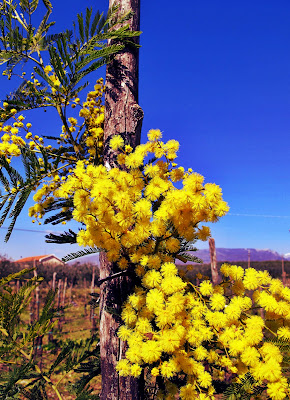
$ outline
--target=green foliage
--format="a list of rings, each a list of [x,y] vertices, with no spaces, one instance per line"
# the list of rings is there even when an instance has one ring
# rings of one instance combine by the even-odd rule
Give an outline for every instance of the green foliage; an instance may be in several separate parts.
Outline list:
[[[54,107],[69,138],[66,143],[59,146],[59,141],[50,150],[39,144],[38,149],[44,162],[40,165],[34,150],[27,145],[21,148],[23,166],[25,171],[25,177],[20,176],[16,169],[9,164],[3,155],[0,159],[0,181],[5,190],[5,194],[0,194],[1,226],[7,218],[12,218],[4,241],[9,239],[16,221],[30,195],[50,173],[59,169],[63,162],[73,165],[80,159],[89,159],[90,155],[86,146],[84,133],[91,128],[84,123],[77,134],[73,135],[69,128],[68,115],[68,106],[88,85],[88,75],[111,60],[113,56],[128,46],[137,45],[131,40],[142,33],[130,31],[127,22],[133,13],[126,13],[117,18],[119,7],[115,6],[106,13],[94,12],[91,8],[87,8],[85,14],[77,14],[77,22],[73,23],[72,29],[52,35],[48,33],[55,22],[48,22],[52,12],[52,4],[47,0],[43,0],[44,12],[40,20],[35,22],[36,10],[42,11],[38,0],[20,0],[16,2],[7,0],[0,4],[0,64],[5,65],[4,75],[10,79],[15,76],[21,77],[22,81],[18,88],[6,97],[6,107],[0,108],[0,121],[5,122],[18,112],[39,108]],[[62,212],[63,201],[54,201],[44,213],[56,211],[54,215],[46,218],[45,223],[58,224],[72,219],[72,210],[70,206]],[[28,69],[32,64],[34,71],[29,79],[25,72],[18,75],[19,67]],[[64,234],[56,239],[56,243],[62,243],[66,236],[70,244],[72,236]],[[97,164],[101,162],[98,152],[91,163]],[[55,135],[46,135],[46,139],[59,140]],[[52,67],[53,74],[49,75],[47,67]],[[44,61],[48,58],[47,66]],[[50,242],[54,239],[49,237]]]
[[[127,13],[116,21],[116,15],[119,7],[115,6],[105,15],[98,12],[94,15],[92,9],[86,8],[85,19],[82,13],[77,14],[77,23],[73,24],[74,36],[71,31],[62,32],[56,35],[48,35],[48,31],[55,22],[47,22],[52,12],[52,6],[48,1],[44,2],[46,10],[38,26],[33,26],[31,18],[38,6],[38,1],[27,1],[20,1],[18,5],[10,1],[6,1],[2,4],[0,25],[1,33],[0,40],[1,44],[0,57],[0,64],[7,64],[5,72],[10,79],[16,66],[31,60],[35,65],[34,70],[44,81],[49,86],[54,86],[54,82],[45,74],[44,69],[43,52],[49,52],[49,63],[53,68],[62,86],[61,92],[69,97],[74,96],[78,93],[76,86],[82,78],[108,61],[112,55],[123,49],[126,43],[130,42],[131,38],[141,33],[129,31],[129,26],[124,24],[130,17],[132,13]],[[107,45],[106,39],[119,40],[118,44]],[[56,98],[53,96],[47,101],[47,105],[55,105]],[[37,91],[33,94],[43,95],[42,91]],[[122,27],[117,27],[120,23],[124,23]],[[27,88],[32,89],[27,81]],[[20,6],[22,13],[17,12]],[[68,75],[64,70],[69,69]]]
[[[51,233],[45,236],[46,238],[46,242],[49,243],[62,244],[66,243],[75,244],[77,235],[75,232],[70,229],[69,228],[68,232],[65,232],[58,235],[56,234]]]
[[[258,398],[263,392],[266,388],[266,385],[259,385],[251,375],[252,374],[248,373],[242,378],[240,383],[233,383],[229,385],[226,389],[223,394],[223,400],[249,400]]]
[[[76,252],[77,253],[72,253],[62,258],[63,261],[66,262],[88,255],[92,254],[99,253],[101,250],[97,248],[89,248]]]
[[[47,161],[42,168],[39,163],[38,160],[34,153],[27,148],[22,149],[23,160],[23,164],[25,171],[26,179],[21,176],[17,170],[8,163],[4,156],[0,156],[0,163],[1,167],[0,174],[0,181],[7,193],[2,195],[1,190],[0,193],[1,198],[0,205],[0,211],[5,206],[4,210],[2,213],[0,221],[0,226],[2,226],[8,216],[11,220],[5,239],[6,242],[10,237],[17,219],[21,212],[27,200],[37,184],[47,170]],[[5,176],[3,170],[5,170],[6,174]]]
[[[23,278],[31,270],[27,269],[1,279],[0,284],[0,363],[1,367],[0,384],[0,399],[35,399],[44,400],[49,398],[49,394],[53,389],[59,400],[63,397],[58,388],[59,382],[55,382],[55,375],[61,372],[62,376],[73,372],[81,375],[70,389],[77,399],[89,400],[98,398],[92,392],[89,385],[92,379],[100,373],[99,352],[99,347],[97,343],[97,337],[93,336],[86,340],[74,341],[70,340],[62,343],[62,348],[49,365],[41,366],[35,355],[35,346],[37,338],[42,337],[50,332],[54,324],[52,320],[56,318],[55,299],[55,292],[49,291],[39,317],[33,323],[27,324],[24,319],[24,314],[32,298],[32,293],[42,280],[38,277],[27,279],[17,292],[10,286],[15,279]]]

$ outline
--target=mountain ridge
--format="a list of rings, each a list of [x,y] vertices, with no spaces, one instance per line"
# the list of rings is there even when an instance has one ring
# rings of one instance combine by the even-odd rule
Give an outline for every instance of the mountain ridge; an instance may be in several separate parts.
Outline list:
[[[217,261],[228,262],[248,261],[248,251],[250,251],[250,261],[271,261],[282,260],[283,257],[286,260],[290,260],[290,253],[282,255],[275,251],[268,249],[241,248],[240,248],[216,248],[217,257]],[[204,264],[210,263],[210,255],[208,249],[201,249],[194,252],[189,252],[194,256],[201,258]],[[99,262],[98,254],[94,254],[71,261],[67,264],[78,262],[84,262],[98,264]],[[177,259],[176,262],[182,264]]]
[[[282,255],[275,251],[268,249],[241,248],[216,248],[217,261],[228,262],[244,261],[248,261],[248,257],[250,256],[250,261],[271,261],[282,260],[283,257],[286,260],[290,260],[290,254]],[[208,249],[202,249],[190,253],[195,256],[202,259],[203,263],[210,263],[210,255]]]

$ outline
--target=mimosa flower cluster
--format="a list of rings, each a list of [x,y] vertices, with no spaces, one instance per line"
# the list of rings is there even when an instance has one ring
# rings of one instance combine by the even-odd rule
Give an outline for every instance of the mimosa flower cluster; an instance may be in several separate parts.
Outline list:
[[[290,289],[283,286],[280,280],[270,278],[269,273],[224,264],[221,270],[224,277],[221,284],[215,287],[206,278],[197,286],[193,285],[175,265],[175,260],[181,256],[187,243],[197,240],[207,240],[210,236],[210,228],[206,224],[218,221],[229,209],[218,185],[204,182],[204,177],[190,169],[186,170],[175,162],[180,144],[175,140],[163,142],[160,130],[154,129],[148,132],[148,142],[133,149],[120,135],[114,135],[109,144],[116,153],[115,167],[102,166],[104,111],[101,101],[105,87],[100,79],[81,105],[79,97],[72,100],[71,108],[80,107],[79,116],[82,122],[73,116],[64,121],[58,144],[75,150],[60,152],[49,144],[45,146],[43,138],[31,133],[31,123],[24,124],[24,117],[4,102],[3,107],[14,120],[13,125],[0,125],[3,134],[0,146],[0,153],[9,162],[26,148],[35,153],[43,173],[35,188],[40,187],[34,196],[35,204],[29,211],[29,215],[38,219],[42,218],[46,209],[56,198],[73,200],[72,215],[83,227],[76,238],[80,246],[96,247],[106,252],[109,261],[116,262],[121,270],[134,270],[140,282],[123,306],[122,319],[124,323],[118,331],[119,338],[127,343],[126,357],[118,362],[117,369],[120,375],[139,377],[144,370],[149,371],[153,380],[165,383],[159,388],[158,399],[174,400],[178,394],[182,400],[197,399],[203,400],[214,399],[214,381],[228,379],[238,383],[248,372],[255,379],[254,386],[265,388],[270,399],[281,400],[290,395],[289,386],[283,371],[283,353],[271,338],[290,341]],[[44,71],[53,82],[52,92],[56,95],[61,86],[51,67],[47,66]],[[23,189],[20,184],[12,192]],[[32,85],[39,86],[38,81],[32,81]]]
[[[88,93],[86,101],[80,106],[79,116],[84,119],[80,124],[76,118],[68,117],[69,127],[63,125],[59,143],[65,145],[75,145],[77,153],[70,155],[65,153],[60,157],[61,167],[53,169],[47,174],[46,178],[41,187],[35,194],[33,198],[36,204],[29,209],[29,215],[39,220],[42,218],[44,210],[54,200],[55,192],[73,171],[79,159],[83,160],[85,164],[102,162],[104,123],[104,106],[101,104],[104,91],[103,79],[99,79],[96,84],[93,91]],[[72,137],[76,131],[76,140],[79,140],[78,144],[74,144]],[[76,98],[73,104],[80,104],[80,99]],[[86,128],[83,133],[82,131],[84,124]]]
[[[35,154],[39,168],[39,178],[35,183],[35,190],[39,188],[33,197],[36,204],[29,209],[29,215],[39,221],[43,217],[45,210],[54,200],[54,193],[69,174],[71,174],[76,165],[77,161],[82,160],[87,163],[98,164],[102,163],[104,123],[104,107],[101,102],[105,88],[102,78],[97,81],[93,91],[89,92],[85,102],[81,102],[78,97],[72,98],[70,102],[62,106],[64,107],[69,105],[74,109],[79,106],[79,120],[74,117],[63,118],[62,131],[57,139],[58,147],[54,147],[52,142],[38,135],[32,133],[32,126],[31,122],[25,123],[25,117],[21,114],[17,116],[17,110],[11,107],[6,101],[1,109],[15,121],[11,124],[0,124],[0,129],[3,133],[0,144],[0,155],[4,157],[9,164],[13,157],[18,157],[27,150]],[[61,89],[59,82],[50,65],[44,67],[44,71],[55,87]],[[11,189],[11,193],[15,193],[26,188],[19,185]],[[39,87],[39,82],[35,79],[26,83]],[[45,105],[49,98],[44,97],[43,101]],[[52,88],[54,95],[57,90]]]
[[[290,340],[290,289],[283,286],[280,280],[271,278],[267,271],[259,272],[252,268],[245,270],[241,267],[224,264],[221,269],[224,276],[223,282],[215,288],[209,280],[203,280],[198,287],[180,278],[177,267],[173,263],[167,262],[145,273],[141,287],[136,288],[123,308],[122,318],[125,324],[119,328],[118,336],[129,344],[125,359],[119,361],[117,368],[122,376],[139,376],[144,368],[149,368],[153,377],[162,377],[165,381],[166,390],[160,393],[160,398],[173,399],[178,391],[181,399],[213,399],[214,388],[213,380],[225,380],[225,373],[231,374],[231,380],[238,382],[247,373],[251,373],[257,386],[266,386],[268,396],[275,400],[282,400],[290,393],[287,378],[283,375],[282,354],[278,347],[268,339],[275,337]],[[267,325],[267,320],[276,320],[276,332],[271,331]],[[266,318],[253,314],[253,309],[266,310]],[[178,376],[185,384],[180,389],[174,382]],[[252,299],[249,295],[249,289],[253,291]]]
[[[115,167],[108,170],[102,165],[97,166],[87,165],[83,161],[78,162],[73,174],[68,177],[55,194],[63,198],[73,197],[74,207],[73,216],[75,220],[85,224],[86,229],[81,229],[76,240],[82,246],[96,246],[106,251],[109,260],[118,262],[121,269],[126,269],[130,263],[136,265],[136,273],[144,279],[151,279],[147,274],[155,275],[161,278],[159,270],[161,262],[172,261],[180,249],[180,240],[192,241],[196,239],[207,240],[210,234],[208,226],[200,226],[200,222],[215,222],[229,210],[222,198],[221,188],[214,184],[203,184],[204,178],[200,175],[177,166],[174,162],[179,145],[177,141],[171,140],[166,143],[161,142],[161,131],[152,129],[148,134],[149,140],[146,144],[140,145],[133,152],[131,147],[125,144],[121,136],[115,136],[111,141],[112,149],[119,150],[118,163],[126,168]],[[155,161],[144,166],[145,157],[154,155]],[[181,182],[182,188],[178,189],[175,182]]]
[[[60,159],[67,162],[72,161],[76,161],[80,158],[92,162],[96,155],[101,156],[103,145],[104,106],[102,104],[102,99],[105,88],[102,78],[99,79],[94,87],[94,91],[89,92],[87,96],[86,101],[82,103],[78,97],[73,98],[70,104],[72,108],[80,107],[79,115],[82,119],[79,123],[76,118],[72,117],[63,120],[62,132],[59,137],[58,144],[63,145],[74,145],[74,151],[78,154],[67,154],[64,152]],[[48,155],[55,159],[60,155],[54,153],[54,149],[51,144],[45,145],[44,138],[38,135],[34,135],[31,131],[32,123],[24,123],[25,118],[22,114],[16,117],[17,110],[13,108],[9,108],[9,104],[4,101],[2,110],[14,120],[13,125],[0,123],[0,130],[5,134],[1,137],[0,150],[0,155],[4,156],[9,163],[13,156],[20,156],[22,147],[29,147],[40,159],[42,163],[42,152],[47,151]],[[54,79],[53,82],[57,82],[57,79],[53,73],[49,78]],[[51,71],[51,67],[49,66],[47,72]],[[45,107],[46,98],[43,99]],[[85,157],[88,152],[90,157]]]
[[[12,109],[10,112],[13,117],[14,121],[12,125],[0,123],[0,130],[3,134],[1,138],[0,147],[0,155],[4,156],[9,163],[13,156],[21,156],[21,147],[25,146],[26,142],[24,140],[19,134],[19,130],[22,129],[26,130],[27,133],[32,125],[28,123],[25,127],[23,122],[24,118],[21,114],[16,119],[15,115],[18,111],[16,109]],[[5,107],[7,103],[4,103],[4,107]]]
[[[150,130],[148,136],[148,142],[132,150],[119,135],[112,137],[110,145],[118,154],[116,167],[95,166],[79,161],[74,171],[54,194],[62,198],[73,196],[74,207],[73,218],[86,226],[78,234],[77,241],[82,246],[98,247],[106,252],[109,260],[117,262],[122,271],[133,267],[141,282],[123,306],[122,317],[124,324],[118,331],[118,336],[129,345],[125,359],[119,361],[117,367],[120,375],[138,377],[144,369],[149,370],[153,379],[163,379],[166,388],[159,391],[159,398],[174,399],[178,392],[181,400],[198,399],[213,399],[214,391],[213,380],[225,380],[225,374],[231,374],[231,381],[238,381],[248,373],[254,377],[256,386],[265,386],[268,396],[275,400],[283,400],[289,392],[288,383],[282,372],[282,354],[277,346],[266,339],[272,336],[290,340],[290,330],[286,323],[290,318],[290,289],[284,287],[279,280],[271,278],[267,272],[258,272],[251,268],[245,271],[241,267],[224,265],[221,270],[224,276],[223,282],[214,288],[209,280],[203,280],[199,286],[192,285],[179,271],[174,263],[185,243],[198,239],[207,240],[210,234],[209,228],[201,223],[215,222],[228,211],[228,205],[223,201],[221,190],[216,184],[204,183],[204,178],[191,170],[186,171],[175,163],[176,155],[179,145],[177,141],[162,142],[160,130]],[[272,331],[267,324],[268,319],[276,320],[278,329]],[[253,309],[265,309],[266,319],[254,314]],[[146,162],[153,154],[154,162]],[[249,291],[253,292],[250,298]]]

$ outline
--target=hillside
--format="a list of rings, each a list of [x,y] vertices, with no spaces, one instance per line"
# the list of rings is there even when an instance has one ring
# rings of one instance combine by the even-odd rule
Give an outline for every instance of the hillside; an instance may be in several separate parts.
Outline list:
[[[282,255],[276,252],[268,249],[264,250],[240,248],[216,248],[217,257],[217,261],[226,261],[230,262],[243,261],[248,261],[248,249],[250,252],[250,261],[274,261],[282,259]],[[202,249],[204,250],[199,250],[193,253],[196,256],[203,260],[203,263],[209,263],[210,261],[209,249]],[[283,256],[284,259],[289,260],[290,258]]]

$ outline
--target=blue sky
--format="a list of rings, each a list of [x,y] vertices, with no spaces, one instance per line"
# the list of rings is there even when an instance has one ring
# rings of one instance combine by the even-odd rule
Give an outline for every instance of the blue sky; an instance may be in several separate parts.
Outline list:
[[[242,2],[207,0],[185,0],[180,4],[173,0],[143,1],[141,7],[141,18],[140,83],[140,102],[145,114],[143,125],[143,141],[147,140],[146,133],[150,128],[160,128],[164,133],[164,140],[175,138],[180,141],[179,164],[192,168],[205,176],[207,182],[215,182],[222,187],[225,200],[229,203],[230,213],[212,226],[212,231],[217,247],[269,248],[282,253],[290,253],[290,187],[289,170],[290,160],[289,137],[290,119],[289,115],[290,97],[290,57],[289,53],[290,33],[289,25],[290,5],[289,1],[247,0]],[[9,243],[0,245],[0,254],[6,253],[15,259],[31,255],[54,253],[59,256],[79,249],[71,246],[48,245],[44,243],[44,233],[15,231]],[[84,10],[87,5],[106,11],[107,1],[85,0],[81,2],[73,0],[53,1],[53,20],[56,20],[56,30],[68,29],[77,12]],[[44,128],[49,127],[50,133],[57,134],[58,126],[53,120],[53,114],[48,113],[49,123],[43,123],[44,117],[37,114],[32,114],[33,127],[44,133]],[[28,217],[22,215],[16,228],[42,230],[51,228],[33,226]],[[2,97],[9,86],[2,77]],[[207,243],[198,243],[198,247],[205,248]],[[4,238],[4,230],[0,231],[0,239]],[[98,76],[91,76],[92,83]],[[62,230],[57,227],[51,230]]]

